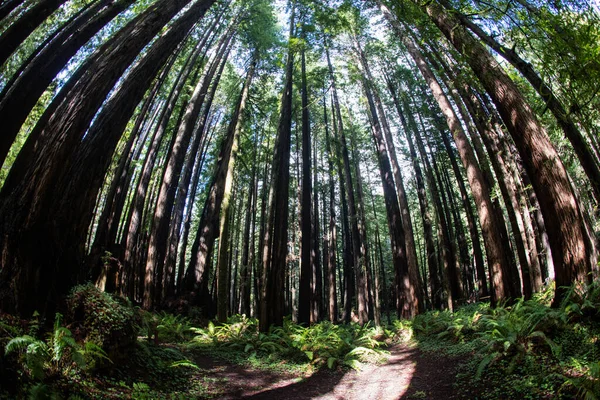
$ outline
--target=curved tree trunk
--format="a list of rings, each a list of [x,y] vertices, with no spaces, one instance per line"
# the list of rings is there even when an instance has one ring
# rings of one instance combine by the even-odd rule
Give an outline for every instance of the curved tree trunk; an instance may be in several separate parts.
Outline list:
[[[16,21],[9,26],[0,36],[0,67],[4,64],[11,55],[28,36],[67,0],[42,0],[28,10]]]
[[[81,264],[84,251],[85,239],[96,196],[122,130],[106,130],[112,140],[105,138],[103,134],[87,132],[87,128],[102,103],[116,82],[137,55],[163,26],[190,1],[160,0],[131,22],[96,52],[88,68],[73,86],[65,99],[56,109],[41,132],[39,148],[25,155],[32,161],[15,175],[24,175],[15,186],[3,187],[0,202],[2,213],[3,267],[1,271],[3,286],[12,286],[18,293],[16,303],[4,309],[14,309],[26,316],[36,309],[50,311],[56,303],[82,276]],[[126,79],[138,83],[127,90],[121,89],[111,101],[111,106],[124,100],[125,106],[119,109],[120,113],[109,112],[110,106],[103,108],[103,115],[109,117],[106,121],[114,127],[124,126],[155,75],[171,53],[170,49],[180,41],[191,27],[210,5],[211,1],[197,3],[172,25],[130,72]],[[43,242],[49,251],[32,250],[31,246],[38,247]],[[25,213],[14,208],[18,204],[24,206]],[[94,127],[103,126],[97,117]],[[67,250],[61,243],[69,243]],[[85,140],[79,143],[86,132]]]
[[[27,66],[15,80],[7,86],[0,97],[0,120],[4,121],[2,134],[0,138],[0,163],[3,162],[22,125],[40,97],[58,73],[84,44],[117,15],[131,4],[134,0],[125,0],[114,2],[103,0],[90,7],[69,24],[29,62]]]
[[[597,160],[579,129],[573,121],[563,105],[555,95],[550,87],[534,69],[532,65],[519,56],[514,49],[510,49],[504,46],[489,35],[477,25],[468,19],[467,17],[451,7],[447,0],[441,0],[440,3],[455,15],[456,20],[473,32],[480,39],[512,65],[528,80],[532,87],[540,96],[550,111],[551,111],[565,135],[572,145],[581,165],[590,181],[596,201],[600,203],[600,168]]]
[[[465,58],[492,99],[515,143],[537,195],[547,228],[553,256],[556,275],[556,293],[553,305],[558,306],[566,294],[567,287],[577,282],[582,283],[586,281],[586,275],[591,269],[589,262],[589,255],[593,250],[584,228],[584,222],[578,202],[569,181],[568,175],[559,157],[546,132],[514,83],[498,63],[473,36],[466,31],[455,18],[434,2],[421,7],[455,47]]]

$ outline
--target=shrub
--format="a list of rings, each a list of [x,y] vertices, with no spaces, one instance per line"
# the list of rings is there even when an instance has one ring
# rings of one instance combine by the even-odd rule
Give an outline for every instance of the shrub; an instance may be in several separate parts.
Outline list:
[[[75,337],[83,341],[96,343],[114,360],[124,357],[137,339],[140,320],[139,314],[127,301],[103,292],[91,284],[87,284],[74,287],[67,301],[67,316]]]

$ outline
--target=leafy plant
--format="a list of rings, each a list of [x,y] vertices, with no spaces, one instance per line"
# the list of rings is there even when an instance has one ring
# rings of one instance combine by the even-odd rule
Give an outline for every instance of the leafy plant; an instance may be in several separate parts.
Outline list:
[[[67,316],[75,336],[80,340],[86,342],[93,342],[99,345],[113,360],[123,357],[136,341],[140,324],[140,318],[138,312],[125,300],[103,292],[91,284],[75,286],[67,301],[68,311]]]
[[[194,340],[196,344],[202,344],[219,348],[225,348],[250,354],[251,358],[259,357],[297,360],[308,363],[317,367],[326,366],[331,369],[338,365],[359,369],[360,361],[371,359],[377,360],[384,356],[385,352],[379,349],[381,342],[374,337],[382,338],[386,336],[380,328],[375,328],[369,325],[364,327],[354,324],[346,326],[336,325],[326,321],[305,328],[286,319],[282,327],[273,327],[266,333],[258,331],[257,321],[243,316],[235,316],[228,320],[227,324],[217,325],[210,323],[206,329],[196,330],[198,334]]]
[[[555,357],[560,357],[561,347],[546,335],[547,333],[566,323],[563,313],[549,308],[532,301],[524,301],[520,299],[512,307],[499,307],[482,316],[479,322],[481,331],[480,335],[487,344],[481,351],[485,356],[478,366],[476,377],[479,378],[489,364],[502,358],[509,359],[508,373],[512,372],[516,364],[529,352],[536,346],[545,345]]]
[[[20,353],[22,365],[34,380],[42,381],[46,377],[61,374],[67,374],[73,367],[84,370],[93,364],[94,360],[101,359],[110,361],[103,350],[92,342],[88,342],[81,346],[76,342],[68,328],[61,326],[62,315],[57,312],[53,331],[48,334],[46,341],[27,335],[17,337],[9,341],[5,348],[5,354],[16,352]]]

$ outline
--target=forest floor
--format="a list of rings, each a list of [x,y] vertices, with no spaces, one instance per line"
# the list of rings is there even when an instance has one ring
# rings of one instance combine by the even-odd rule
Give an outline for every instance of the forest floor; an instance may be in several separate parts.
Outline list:
[[[240,366],[205,355],[197,355],[193,361],[202,369],[196,372],[197,378],[203,380],[204,392],[208,397],[223,399],[328,399],[352,400],[421,399],[453,399],[457,397],[453,389],[456,372],[456,361],[444,356],[420,350],[413,346],[398,344],[388,349],[390,354],[384,362],[377,364],[362,364],[360,371],[352,370],[333,370],[322,369],[311,374],[298,375],[297,373],[281,371],[269,371]]]

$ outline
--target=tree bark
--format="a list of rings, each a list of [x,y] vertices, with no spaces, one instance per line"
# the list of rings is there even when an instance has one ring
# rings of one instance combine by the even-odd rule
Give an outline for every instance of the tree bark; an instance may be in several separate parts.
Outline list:
[[[180,10],[188,4],[189,0],[173,1],[161,0],[151,6],[118,33],[94,54],[88,68],[71,88],[69,94],[55,110],[42,129],[38,148],[33,147],[18,157],[29,161],[27,167],[16,171],[13,177],[23,177],[5,186],[0,194],[0,207],[2,211],[3,265],[1,276],[7,274],[12,279],[1,279],[5,286],[14,287],[19,293],[16,300],[4,295],[3,300],[15,301],[8,309],[16,309],[21,315],[29,315],[34,309],[43,310],[53,308],[58,300],[82,277],[81,265],[86,236],[95,198],[122,130],[108,131],[116,141],[103,140],[104,135],[87,133],[87,127],[115,83],[137,55],[160,29]],[[127,90],[118,90],[113,105],[123,98],[131,111],[118,114],[108,112],[110,106],[103,109],[103,115],[110,114],[115,125],[125,124],[156,73],[171,53],[170,49],[180,41],[198,18],[202,16],[212,2],[208,0],[198,2],[176,21],[129,73],[126,80],[138,83]],[[40,238],[50,251],[33,251],[31,246],[38,247]],[[26,214],[14,208],[17,204],[25,206]],[[67,251],[61,243],[70,243]],[[92,169],[81,169],[91,163]],[[99,140],[102,146],[93,146]],[[85,132],[85,140],[79,144]]]
[[[502,45],[464,15],[452,8],[446,0],[439,1],[447,10],[452,12],[456,20],[475,34],[479,38],[520,72],[536,91],[554,116],[565,135],[572,145],[576,155],[590,182],[596,201],[600,202],[600,170],[597,159],[594,155],[584,137],[548,84],[540,77],[531,64],[521,58],[517,52]]]
[[[587,274],[591,269],[589,262],[589,256],[594,250],[584,229],[584,222],[578,202],[569,181],[568,175],[559,157],[546,132],[514,83],[494,58],[461,26],[457,20],[436,4],[430,3],[422,7],[432,20],[465,58],[492,99],[515,143],[537,195],[547,228],[553,256],[556,276],[556,292],[553,305],[558,306],[566,295],[568,287],[574,283],[582,283],[586,281]]]
[[[284,91],[282,95],[279,123],[273,158],[272,180],[269,198],[269,215],[265,232],[263,262],[264,284],[259,323],[260,330],[264,332],[272,325],[279,326],[283,325],[285,277],[287,254],[289,194],[289,186],[290,174],[289,170],[291,137],[293,77],[294,57],[292,49],[288,49],[288,53]],[[292,12],[290,20],[290,38],[294,37],[295,17],[295,1],[292,6]]]
[[[4,121],[3,126],[3,132],[0,138],[0,164],[4,161],[22,125],[40,97],[58,73],[84,44],[117,15],[131,4],[134,0],[125,0],[114,2],[104,0],[98,2],[90,7],[64,28],[33,58],[13,82],[9,82],[0,96],[0,120]]]
[[[0,36],[0,66],[3,65],[12,54],[30,34],[67,0],[42,0],[28,10],[17,20],[10,25]]]
[[[314,317],[313,290],[316,283],[313,279],[315,264],[315,258],[312,235],[314,231],[312,215],[312,205],[311,200],[312,190],[311,167],[311,140],[310,117],[308,107],[308,94],[306,78],[306,72],[305,51],[301,50],[301,87],[302,109],[302,166],[300,219],[301,223],[301,262],[299,291],[298,314],[298,323],[307,325],[313,322]]]
[[[365,245],[362,241],[363,236],[360,231],[365,228],[359,225],[357,207],[355,197],[354,185],[352,179],[351,166],[343,123],[336,86],[335,77],[329,55],[328,47],[326,45],[326,52],[330,75],[332,80],[332,87],[334,102],[334,106],[336,110],[338,139],[341,147],[342,162],[346,187],[350,236],[352,240],[352,251],[353,261],[352,265],[359,273],[366,268],[367,261],[365,251]],[[367,311],[365,307],[366,302],[365,293],[359,282],[356,282],[357,286],[356,296],[357,298],[357,308],[359,324],[363,325],[367,323],[368,319]]]
[[[218,318],[220,322],[225,322],[227,316],[226,309],[224,310],[221,302],[226,282],[221,281],[227,276],[223,270],[226,263],[227,255],[225,250],[228,237],[228,232],[226,227],[233,186],[234,171],[239,145],[239,140],[242,128],[243,120],[243,115],[245,111],[250,87],[252,83],[258,61],[258,52],[256,52],[250,65],[242,91],[240,95],[238,103],[227,132],[226,140],[219,160],[222,164],[218,166],[215,184],[218,192],[215,197],[218,197],[217,201],[216,213],[221,212],[219,244],[219,250],[217,264],[219,278],[218,287],[219,289]]]

